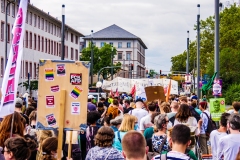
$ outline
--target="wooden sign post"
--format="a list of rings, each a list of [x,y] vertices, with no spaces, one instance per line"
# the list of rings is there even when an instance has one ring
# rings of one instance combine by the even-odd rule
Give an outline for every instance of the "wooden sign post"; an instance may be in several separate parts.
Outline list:
[[[58,139],[58,158],[61,158],[62,151],[63,137],[63,131],[65,127],[69,130],[79,130],[79,126],[86,123],[87,115],[87,99],[88,93],[89,67],[89,63],[87,62],[63,61],[59,60],[40,60],[39,73],[38,101],[38,110],[37,121],[46,127],[58,128],[59,132]],[[71,147],[71,143],[69,146]]]

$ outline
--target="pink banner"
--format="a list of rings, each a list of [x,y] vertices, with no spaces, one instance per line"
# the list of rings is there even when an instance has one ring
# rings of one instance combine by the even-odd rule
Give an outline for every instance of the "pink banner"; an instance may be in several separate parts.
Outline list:
[[[21,62],[23,51],[23,41],[25,30],[25,22],[27,10],[28,0],[21,0],[20,3],[18,11],[12,31],[13,37],[7,64],[4,75],[1,89],[2,95],[0,109],[0,117],[4,117],[5,116],[13,113],[15,108],[15,102],[20,72],[21,66]]]

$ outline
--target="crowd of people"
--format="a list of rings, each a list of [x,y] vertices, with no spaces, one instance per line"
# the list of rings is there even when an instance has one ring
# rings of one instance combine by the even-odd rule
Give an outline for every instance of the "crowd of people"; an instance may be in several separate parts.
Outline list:
[[[214,160],[240,160],[240,154],[239,150],[240,146],[240,102],[233,102],[232,107],[233,109],[221,115],[220,121],[218,127],[214,128],[215,125],[211,118],[208,103],[206,98],[199,100],[197,96],[193,94],[191,97],[183,96],[171,96],[168,102],[157,100],[149,102],[145,102],[141,99],[134,99],[126,95],[115,97],[102,98],[97,102],[93,96],[89,95],[88,100],[87,124],[80,124],[80,130],[78,134],[78,144],[72,147],[72,155],[71,159],[76,160],[119,160],[123,159],[132,160],[163,160],[167,159],[188,160],[197,160],[205,156],[211,157]],[[36,127],[37,121],[37,103],[29,96],[27,101],[21,97],[16,97],[15,112],[12,114],[2,118],[0,124],[0,160],[53,160],[57,159],[57,153],[58,141],[57,137],[58,133],[56,129],[52,130],[41,130]],[[67,159],[67,144],[63,145],[62,159]],[[26,108],[26,101],[28,104]]]

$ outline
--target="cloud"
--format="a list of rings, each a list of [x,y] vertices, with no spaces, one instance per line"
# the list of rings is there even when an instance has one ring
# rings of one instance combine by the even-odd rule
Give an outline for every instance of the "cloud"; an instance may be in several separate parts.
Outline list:
[[[154,69],[157,71],[162,70],[169,71],[171,66],[171,57],[182,53],[186,48],[187,29],[190,31],[190,39],[194,40],[196,36],[196,31],[193,30],[193,27],[196,22],[197,12],[197,3],[201,4],[201,19],[205,19],[209,16],[214,14],[214,0],[133,0],[123,0],[119,1],[111,0],[73,0],[69,1],[59,0],[31,0],[31,3],[35,6],[49,13],[53,16],[61,19],[61,7],[64,3],[66,7],[66,23],[85,35],[90,34],[91,30],[97,31],[107,27],[113,24],[115,24],[141,38],[147,46],[149,50],[146,50],[146,63],[147,67]]]

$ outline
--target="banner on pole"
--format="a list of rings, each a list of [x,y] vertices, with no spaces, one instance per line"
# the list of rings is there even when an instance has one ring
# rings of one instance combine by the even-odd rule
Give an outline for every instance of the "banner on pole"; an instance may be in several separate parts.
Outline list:
[[[7,64],[4,75],[2,85],[1,91],[2,93],[0,109],[0,117],[4,117],[5,116],[13,113],[15,108],[14,102],[15,102],[18,84],[21,66],[21,60],[23,52],[23,41],[25,30],[25,24],[26,14],[27,10],[28,0],[21,0],[20,3],[19,8],[14,24],[12,31],[13,37]]]

